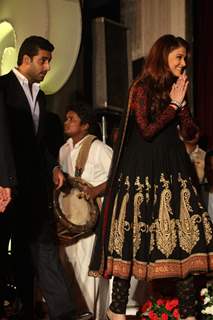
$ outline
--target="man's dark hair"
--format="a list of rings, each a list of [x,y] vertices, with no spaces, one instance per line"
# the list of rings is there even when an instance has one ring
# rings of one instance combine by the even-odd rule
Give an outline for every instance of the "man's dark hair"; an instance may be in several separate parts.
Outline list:
[[[34,35],[25,39],[20,47],[18,56],[17,65],[19,66],[21,65],[23,60],[23,56],[26,54],[27,55],[31,58],[36,55],[38,54],[39,49],[42,49],[51,52],[54,50],[54,47],[52,43],[51,43],[46,39],[40,36],[36,36]]]
[[[69,105],[67,108],[67,112],[72,111],[76,113],[80,119],[82,124],[88,124],[89,126],[88,132],[92,134],[94,134],[95,129],[96,117],[94,112],[91,106],[85,103],[80,102],[80,103]]]

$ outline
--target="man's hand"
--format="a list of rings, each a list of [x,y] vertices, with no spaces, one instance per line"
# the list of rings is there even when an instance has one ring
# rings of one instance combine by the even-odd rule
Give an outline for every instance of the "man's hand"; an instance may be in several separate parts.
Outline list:
[[[56,187],[56,189],[59,189],[63,185],[65,178],[62,171],[61,172],[60,166],[59,168],[58,166],[54,168],[53,171],[53,181]]]
[[[11,200],[11,189],[6,187],[1,187],[0,185],[0,213],[3,213],[5,210],[7,206]]]

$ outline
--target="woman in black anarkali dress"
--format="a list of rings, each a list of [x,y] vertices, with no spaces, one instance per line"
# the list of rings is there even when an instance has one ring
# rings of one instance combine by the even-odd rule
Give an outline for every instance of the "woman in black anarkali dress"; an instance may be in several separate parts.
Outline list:
[[[165,35],[156,41],[149,54],[141,78],[134,82],[129,92],[129,103],[123,121],[118,149],[115,153],[112,168],[111,176],[109,180],[108,193],[105,199],[104,209],[90,266],[90,274],[94,276],[114,276],[112,299],[108,314],[109,319],[125,319],[125,315],[130,279],[132,275],[139,279],[150,280],[169,277],[184,279],[180,282],[181,294],[179,289],[180,300],[184,298],[189,300],[183,301],[185,307],[180,303],[180,310],[182,318],[195,319],[194,302],[184,295],[184,282],[186,291],[191,285],[190,274],[213,271],[213,227],[210,219],[200,200],[191,177],[191,164],[183,143],[179,138],[177,128],[179,124],[183,138],[192,139],[197,132],[197,128],[192,119],[186,100],[188,81],[185,70],[189,50],[187,42],[181,38],[170,35]]]

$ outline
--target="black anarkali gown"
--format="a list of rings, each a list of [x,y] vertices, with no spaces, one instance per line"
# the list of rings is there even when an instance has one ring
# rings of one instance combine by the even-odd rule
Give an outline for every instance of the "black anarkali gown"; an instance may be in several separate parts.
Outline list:
[[[192,166],[184,145],[178,135],[177,125],[180,125],[183,135],[189,138],[193,137],[197,129],[192,119],[187,105],[180,111],[176,111],[169,105],[154,119],[150,121],[147,112],[147,100],[146,87],[139,81],[132,88],[130,92],[129,104],[119,149],[114,158],[108,192],[106,197],[90,267],[90,275],[117,276],[123,278],[128,278],[133,275],[138,279],[144,279],[148,280],[171,277],[185,278],[189,273],[206,272],[213,270],[213,225],[199,197],[192,178]]]

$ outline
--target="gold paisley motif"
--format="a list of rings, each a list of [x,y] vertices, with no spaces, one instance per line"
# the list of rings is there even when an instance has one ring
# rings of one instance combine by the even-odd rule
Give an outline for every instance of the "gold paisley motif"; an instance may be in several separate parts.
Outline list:
[[[138,203],[137,201],[133,202],[137,205],[133,206],[138,209],[135,212],[137,213],[137,217],[141,218],[140,206],[143,201],[144,201],[144,197],[142,192],[144,187],[144,183],[143,185],[140,181],[140,177],[137,177],[135,183],[137,193],[136,191],[135,196],[135,198],[141,198],[141,199]]]
[[[115,198],[115,200],[113,210],[112,218],[111,223],[111,227],[109,241],[108,249],[111,254],[113,253],[113,249],[114,247],[113,245],[116,232],[116,227],[117,225],[115,220],[115,216],[117,208],[118,194],[117,194]]]
[[[192,187],[192,188],[196,196],[198,195],[197,190],[193,184]],[[191,182],[191,179],[190,180]]]
[[[156,204],[157,200],[157,193],[158,185],[154,184],[154,206]]]
[[[180,182],[182,190],[180,192],[180,218],[177,222],[178,228],[180,246],[182,249],[188,253],[192,253],[191,252],[199,240],[200,233],[198,227],[197,223],[201,222],[201,217],[197,214],[195,214],[190,217],[190,216],[189,212],[193,211],[190,205],[190,195],[191,195],[189,190],[187,187],[187,180],[182,179],[180,173],[179,176],[178,181]]]
[[[197,198],[199,208],[201,209],[205,209],[204,208],[200,201],[199,202],[198,193],[196,188],[192,183],[192,188]],[[191,179],[189,179],[190,181],[191,183]]]
[[[127,226],[125,222],[126,210],[127,205],[129,200],[129,191],[130,185],[129,178],[127,175],[125,182],[126,187],[127,185],[127,190],[125,196],[124,194],[123,198],[119,214],[119,216],[118,220],[115,220],[115,228],[114,241],[114,245],[113,249],[118,255],[122,256],[122,252],[124,240],[124,234],[126,225]]]
[[[154,223],[153,222],[149,228],[150,236],[150,246],[149,250],[150,254],[151,252],[154,248],[155,244],[155,237],[154,237],[156,229],[156,224]]]
[[[140,209],[141,205],[144,200],[144,197],[142,191],[144,187],[144,184],[141,184],[140,179],[141,178],[137,177],[135,182],[136,190],[137,191],[134,197],[134,209],[133,228],[133,257],[135,258],[137,252],[140,246],[141,242],[141,231],[146,225],[145,223],[141,222],[139,222],[139,217],[141,220],[141,213]]]
[[[149,183],[149,179],[148,175],[145,179],[146,191],[146,195],[145,193],[146,197],[146,203],[148,203],[150,199],[149,192],[151,188],[151,184]]]
[[[164,190],[162,192],[160,196],[160,200],[159,217],[155,222],[156,232],[156,243],[159,250],[167,257],[169,257],[172,253],[176,245],[176,239],[175,224],[175,220],[170,218],[170,214],[172,214],[171,205],[170,207],[171,196],[172,198],[171,192],[169,188],[169,181],[164,178],[164,174],[161,174],[160,182],[164,185],[163,186]]]
[[[204,229],[205,234],[205,238],[208,245],[212,239],[212,230],[210,222],[209,223],[210,218],[207,212],[204,212],[202,216]]]

